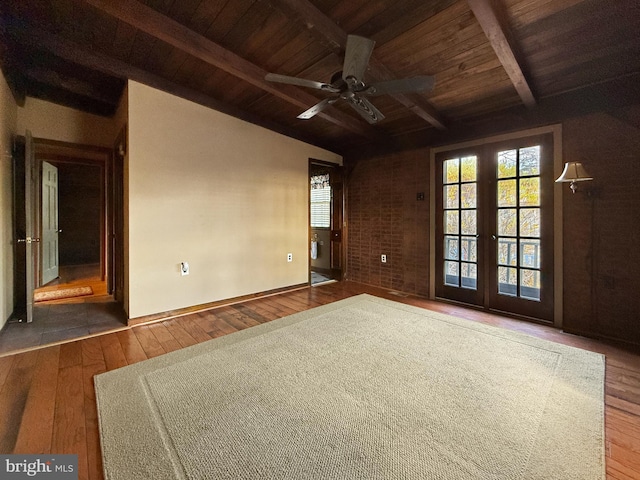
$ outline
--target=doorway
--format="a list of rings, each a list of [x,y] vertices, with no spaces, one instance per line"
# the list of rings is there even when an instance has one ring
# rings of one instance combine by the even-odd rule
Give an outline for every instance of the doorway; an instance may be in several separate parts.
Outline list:
[[[46,157],[42,162],[42,179],[43,191],[41,204],[42,222],[42,239],[40,243],[42,253],[41,288],[85,281],[101,282],[105,285],[96,285],[102,292],[106,292],[106,284],[104,278],[101,251],[103,247],[101,238],[104,212],[103,204],[104,192],[104,174],[102,166],[83,162],[79,159],[66,158],[62,161]]]
[[[309,276],[311,285],[317,285],[333,281],[339,281],[343,279],[344,251],[343,239],[344,205],[344,188],[342,167],[332,163],[311,159],[309,163],[310,193],[310,225],[309,229],[310,243],[310,271]]]
[[[438,153],[435,157],[435,295],[440,298],[457,301],[549,322],[553,321],[554,309],[554,151],[553,135],[547,134],[492,143]]]
[[[28,134],[26,138],[19,139],[14,158],[14,223],[15,227],[14,258],[14,313],[10,321],[0,333],[0,353],[84,336],[126,326],[126,317],[121,304],[116,302],[108,287],[107,279],[116,274],[108,261],[113,257],[117,243],[111,236],[110,224],[115,214],[107,201],[115,196],[108,191],[113,184],[113,157],[110,149],[38,139],[31,141]],[[24,227],[25,219],[34,225],[28,242],[20,241],[26,236]],[[29,181],[33,186],[31,196],[26,195],[24,186]],[[33,151],[32,160],[27,160],[29,151]],[[24,164],[33,164],[32,168],[26,169]],[[30,280],[34,288],[25,287]],[[32,247],[28,255],[27,243]]]
[[[40,269],[36,284],[34,300],[39,301],[73,299],[79,297],[107,295],[106,268],[106,240],[105,235],[106,215],[106,159],[90,158],[78,146],[74,151],[52,152],[50,147],[43,149],[36,143],[36,168],[40,168],[40,177],[42,188],[40,197],[37,233],[40,239],[39,246]]]

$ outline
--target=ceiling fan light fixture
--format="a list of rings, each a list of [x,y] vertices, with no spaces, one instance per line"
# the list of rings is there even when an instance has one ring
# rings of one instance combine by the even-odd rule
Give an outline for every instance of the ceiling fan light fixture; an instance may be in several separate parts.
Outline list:
[[[354,110],[370,123],[374,124],[386,117],[372,104],[364,97],[370,97],[388,94],[393,95],[409,93],[423,93],[433,88],[434,78],[426,75],[394,80],[389,80],[368,84],[363,80],[375,42],[369,39],[354,35],[348,35],[343,66],[343,70],[334,74],[331,79],[331,83],[324,83],[277,74],[270,73],[264,78],[269,81],[293,85],[321,90],[336,94],[330,101],[323,100],[296,117],[302,119],[310,119],[319,113],[325,108],[339,99],[347,101]]]

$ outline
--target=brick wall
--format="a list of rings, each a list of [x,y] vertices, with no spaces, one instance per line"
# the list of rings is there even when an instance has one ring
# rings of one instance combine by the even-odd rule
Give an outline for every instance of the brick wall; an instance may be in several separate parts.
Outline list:
[[[348,176],[348,194],[347,198],[348,228],[347,277],[350,280],[423,296],[428,296],[429,283],[429,149],[423,149],[396,154],[385,155],[353,162],[346,161]],[[424,201],[417,200],[417,193],[424,193]],[[387,255],[387,263],[381,263],[381,254]]]
[[[563,289],[565,330],[597,337],[611,337],[640,344],[640,106],[611,112],[588,115],[568,120],[563,123],[564,161],[581,161],[596,180],[579,185],[579,191],[574,196],[564,185],[564,280]],[[356,161],[345,160],[348,168],[348,227],[347,278],[359,282],[425,296],[429,294],[429,150],[424,149],[374,157]],[[425,201],[416,201],[417,192],[425,192]],[[388,264],[381,264],[380,257],[384,252],[388,257]],[[591,190],[594,195],[586,196],[586,190]]]

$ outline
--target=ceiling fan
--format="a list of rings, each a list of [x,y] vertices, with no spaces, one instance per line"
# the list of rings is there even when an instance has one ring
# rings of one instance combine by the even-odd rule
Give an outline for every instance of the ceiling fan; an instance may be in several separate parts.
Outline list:
[[[325,83],[272,73],[268,73],[264,78],[268,81],[277,82],[316,89],[335,94],[323,100],[299,115],[298,119],[307,119],[311,118],[339,100],[345,100],[362,116],[370,123],[374,124],[386,117],[366,98],[387,94],[393,94],[423,92],[431,90],[435,82],[433,76],[418,76],[410,78],[384,81],[367,85],[363,80],[375,42],[369,39],[354,35],[349,35],[347,39],[343,69],[332,76],[331,83]]]

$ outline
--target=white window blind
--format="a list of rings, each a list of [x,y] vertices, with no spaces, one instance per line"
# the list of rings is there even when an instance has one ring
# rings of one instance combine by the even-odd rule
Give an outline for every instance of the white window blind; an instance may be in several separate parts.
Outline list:
[[[311,193],[310,197],[311,211],[311,227],[319,227],[330,228],[330,222],[331,188],[329,182],[329,174],[317,175],[311,177]]]

